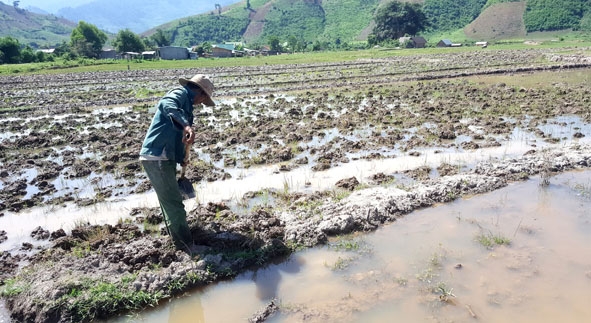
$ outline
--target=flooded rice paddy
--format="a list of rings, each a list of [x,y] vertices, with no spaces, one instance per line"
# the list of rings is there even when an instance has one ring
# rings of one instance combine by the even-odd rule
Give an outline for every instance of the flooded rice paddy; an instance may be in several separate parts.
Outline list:
[[[275,204],[270,196],[259,197],[243,205],[243,196],[251,191],[270,190],[310,193],[333,189],[336,181],[353,175],[363,183],[367,182],[370,175],[382,173],[387,174],[399,173],[406,170],[427,167],[431,169],[431,177],[438,176],[436,168],[444,162],[459,170],[471,169],[478,162],[496,158],[505,159],[523,155],[534,145],[541,149],[550,149],[557,146],[563,146],[573,141],[569,139],[557,144],[551,144],[538,140],[534,132],[516,127],[509,136],[498,136],[501,146],[470,150],[462,150],[455,148],[416,148],[418,156],[406,155],[398,149],[382,150],[382,154],[394,157],[370,160],[357,158],[352,152],[350,162],[322,171],[313,171],[311,165],[304,165],[286,173],[278,171],[278,165],[261,166],[248,168],[229,167],[224,170],[234,176],[226,180],[213,182],[203,181],[195,183],[197,199],[184,201],[187,210],[194,209],[197,205],[222,201],[228,204],[236,213],[243,213],[256,206],[267,206]],[[82,224],[101,225],[114,223],[131,219],[129,212],[135,208],[155,208],[159,206],[154,192],[150,192],[110,198],[106,201],[83,207],[75,204],[55,205],[50,204],[17,212],[6,212],[0,219],[0,228],[8,228],[10,233],[4,242],[0,244],[0,251],[17,251],[25,242],[39,248],[47,245],[49,241],[36,239],[30,233],[38,227],[51,231],[62,229],[69,231]],[[551,119],[546,123],[538,126],[537,129],[560,138],[572,138],[575,132],[582,133],[583,137],[574,142],[587,143],[591,138],[591,125],[576,116],[565,116]],[[100,178],[97,185],[107,187],[116,187],[119,182],[108,173],[99,177],[91,174],[88,178],[67,180],[61,176],[50,183],[58,187],[57,194],[62,194],[66,191],[76,188],[79,196],[85,197],[95,193],[91,183],[93,178]],[[338,131],[332,130],[325,138],[319,139],[322,143],[329,142],[337,136]],[[24,172],[28,182],[35,178],[37,171],[34,169]],[[196,148],[193,152],[200,159],[208,159],[209,155],[200,153]],[[29,186],[30,190],[38,191],[33,186]],[[455,142],[461,142],[462,138],[457,138]]]
[[[539,179],[533,179],[482,195],[460,199],[454,202],[414,212],[369,234],[355,234],[331,240],[329,245],[299,252],[275,264],[241,274],[232,280],[189,291],[185,295],[136,316],[120,318],[109,322],[245,322],[252,314],[274,300],[281,309],[266,322],[431,322],[557,322],[585,322],[591,315],[591,213],[591,171],[565,173],[551,178],[549,186],[541,188]]]
[[[195,74],[196,70],[132,71],[87,74],[11,76],[0,78],[2,128],[0,134],[0,288],[5,303],[0,303],[0,322],[16,321],[55,322],[105,321],[190,322],[266,321],[273,322],[349,322],[418,321],[547,322],[553,321],[577,322],[588,316],[591,267],[588,260],[591,139],[589,88],[591,62],[585,50],[476,51],[472,53],[442,53],[428,57],[395,57],[342,63],[199,69],[215,78],[217,107],[195,110],[197,139],[188,176],[195,185],[199,197],[186,203],[193,238],[202,251],[195,258],[173,248],[163,226],[157,202],[138,161],[138,150],[152,115],[148,108],[182,76]]]

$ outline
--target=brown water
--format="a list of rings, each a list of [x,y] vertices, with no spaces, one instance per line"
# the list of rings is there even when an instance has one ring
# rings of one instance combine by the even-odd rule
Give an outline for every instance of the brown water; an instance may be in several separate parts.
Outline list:
[[[587,322],[591,316],[591,171],[566,173],[552,178],[550,187],[539,187],[537,178],[484,195],[458,200],[452,203],[416,211],[372,233],[345,237],[331,241],[331,245],[297,253],[279,263],[240,275],[235,279],[194,291],[138,316],[121,318],[112,322],[243,322],[276,297],[282,310],[267,322],[574,322]],[[511,243],[485,247],[478,237],[497,237]]]

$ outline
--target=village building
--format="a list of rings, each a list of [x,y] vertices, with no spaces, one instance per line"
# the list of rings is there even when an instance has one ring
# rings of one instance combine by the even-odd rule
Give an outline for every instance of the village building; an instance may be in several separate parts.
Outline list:
[[[152,59],[156,58],[156,51],[143,51],[141,54],[142,58],[145,59]]]
[[[452,45],[452,44],[451,40],[447,39],[443,39],[438,42],[437,47],[451,47]]]
[[[113,49],[103,49],[99,55],[99,59],[113,59],[117,58],[117,54],[115,50]]]
[[[217,44],[212,46],[211,56],[220,58],[225,57],[241,57],[245,55],[245,51],[240,51],[236,49],[236,44],[228,43],[224,44]]]
[[[180,60],[189,59],[189,49],[185,47],[171,46],[167,46],[163,47],[159,47],[156,51],[156,56],[164,60]]]
[[[410,37],[410,42],[412,43],[414,48],[425,48],[427,43],[426,39],[420,36]]]
[[[437,45],[437,47],[460,47],[463,45],[460,43],[453,43],[451,40],[447,39],[442,39]]]
[[[139,57],[140,57],[141,54],[137,52],[124,52],[122,53],[121,54],[122,58],[125,59],[129,60],[131,59],[135,59]]]
[[[38,49],[37,52],[42,52],[46,54],[53,54],[55,52],[55,48],[50,48],[52,49]]]

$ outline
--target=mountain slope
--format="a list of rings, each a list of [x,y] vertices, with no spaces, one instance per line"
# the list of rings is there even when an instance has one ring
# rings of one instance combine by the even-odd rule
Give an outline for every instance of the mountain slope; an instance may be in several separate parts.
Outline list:
[[[504,39],[522,37],[526,36],[526,31],[523,17],[525,12],[526,6],[526,2],[508,2],[506,3],[497,3],[485,9],[477,18],[464,28],[464,32],[467,37],[474,39],[487,40]]]
[[[366,38],[363,33],[371,23],[376,8],[382,0],[252,0],[248,9],[246,0],[229,6],[220,14],[205,14],[181,19],[155,27],[142,34],[147,36],[160,29],[171,35],[173,44],[186,46],[206,41],[213,42],[220,41],[219,30],[228,30],[228,25],[236,26],[231,33],[226,33],[224,41],[264,42],[269,36],[276,36],[285,41],[290,35],[310,43],[316,40],[333,42],[337,40],[348,42]],[[214,19],[214,16],[225,17],[226,19]],[[417,2],[417,0],[411,0],[408,2]]]
[[[68,20],[51,15],[42,15],[38,14],[12,6],[6,5],[0,1],[0,37],[5,37],[9,36],[15,38],[22,44],[28,44],[34,47],[46,45],[53,45],[58,44],[64,41],[68,41],[71,33],[76,24]]]
[[[272,35],[284,42],[295,37],[300,43],[311,44],[317,41],[329,44],[338,44],[366,40],[373,27],[373,17],[378,6],[390,0],[242,0],[219,0],[217,4],[204,0],[126,0],[96,0],[80,7],[64,9],[60,12],[69,16],[71,21],[83,20],[106,31],[127,28],[146,37],[160,29],[170,36],[173,45],[191,46],[205,42],[243,41],[251,44],[258,43],[265,44]],[[545,0],[400,0],[421,4],[431,24],[431,32],[453,32],[463,30],[467,37],[476,40],[487,40],[522,37],[528,32],[570,28],[576,30],[591,30],[591,0],[565,0],[560,2]],[[21,43],[45,45],[68,41],[75,23],[49,15],[39,15],[0,3],[0,36],[11,36],[17,38]]]
[[[58,11],[58,15],[62,16],[70,20],[77,22],[81,20],[94,24],[99,28],[114,33],[126,28],[136,33],[143,32],[153,27],[179,18],[216,11],[216,7],[212,1],[204,0],[129,0],[123,1],[119,0],[98,0],[73,8],[69,7],[63,8]],[[214,3],[223,6],[237,2],[236,0],[216,0]]]

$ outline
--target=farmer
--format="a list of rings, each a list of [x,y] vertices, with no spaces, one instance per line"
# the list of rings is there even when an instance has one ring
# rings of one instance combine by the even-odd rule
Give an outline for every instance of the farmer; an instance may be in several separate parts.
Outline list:
[[[195,134],[192,128],[193,122],[193,106],[203,104],[210,106],[216,105],[211,98],[214,87],[211,81],[207,76],[198,74],[189,79],[179,78],[180,86],[171,90],[159,100],[156,106],[156,111],[143,143],[140,153],[140,161],[157,195],[167,228],[177,249],[183,250],[191,254],[195,248],[191,232],[188,225],[182,197],[177,183],[176,174],[177,164],[184,165],[185,161],[185,145],[193,145]]]

